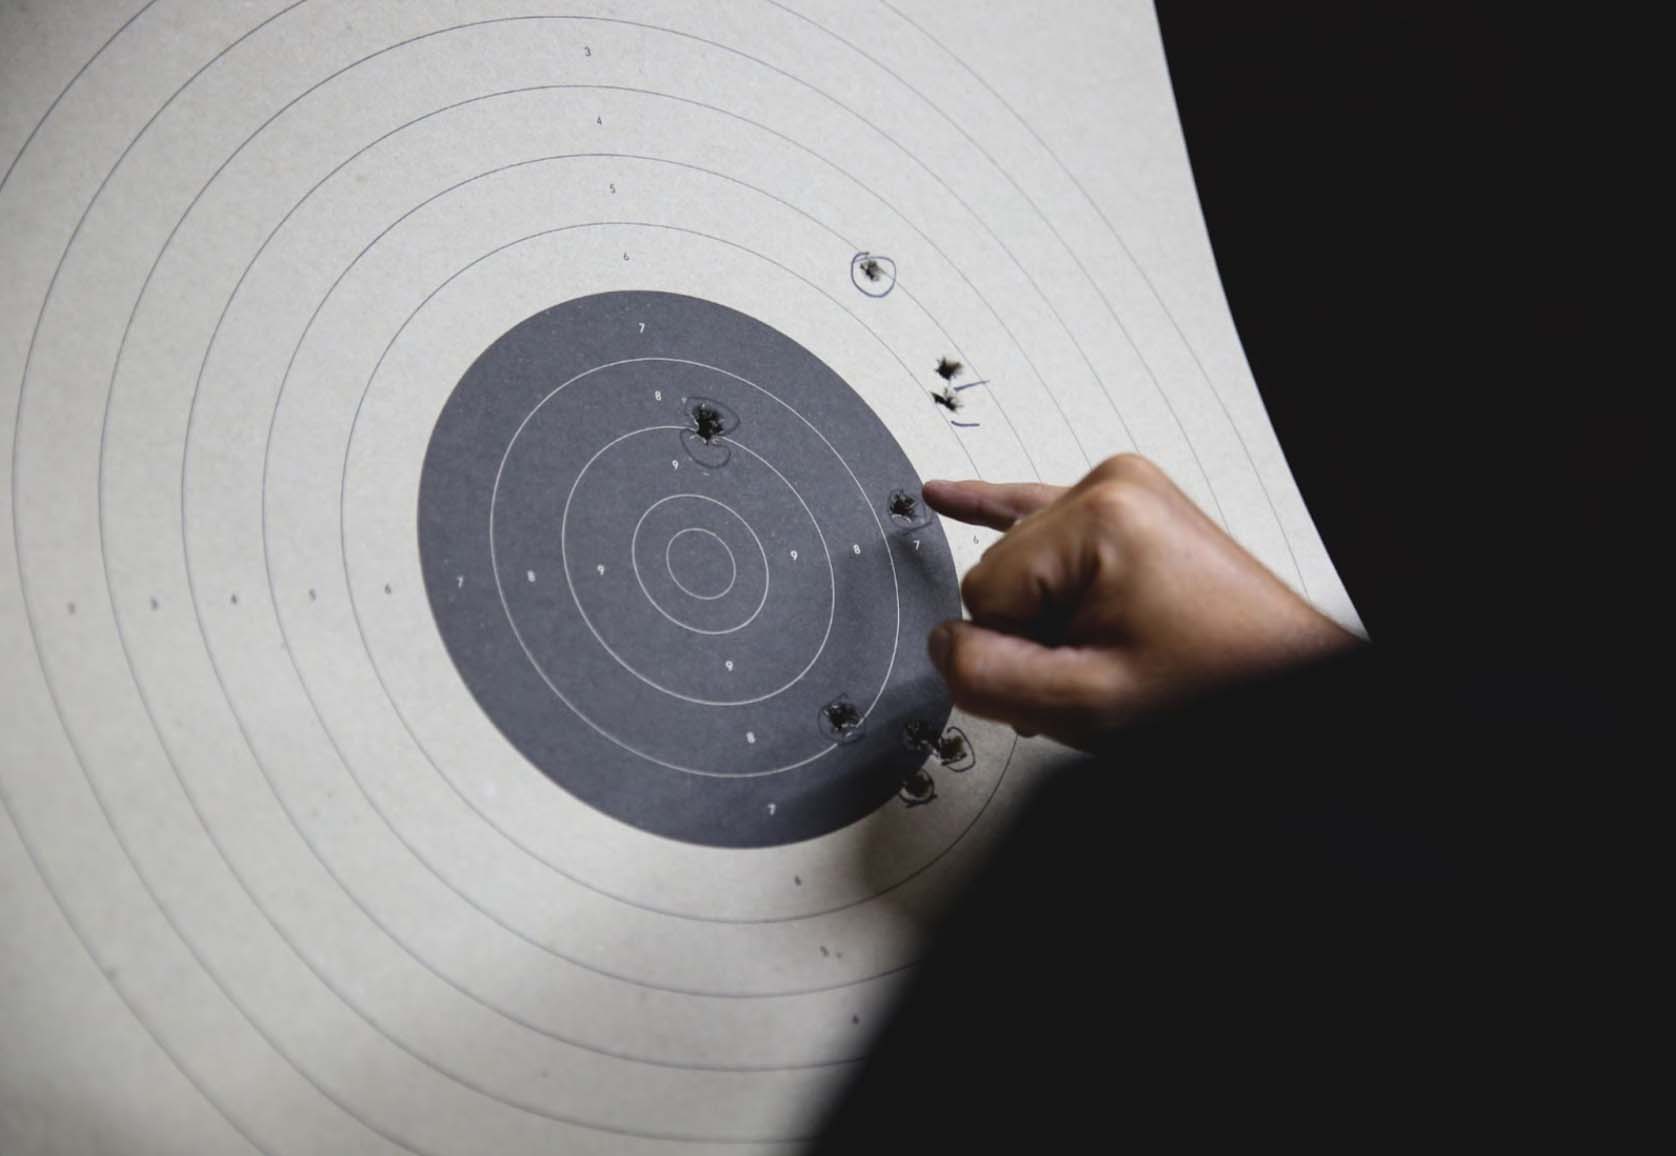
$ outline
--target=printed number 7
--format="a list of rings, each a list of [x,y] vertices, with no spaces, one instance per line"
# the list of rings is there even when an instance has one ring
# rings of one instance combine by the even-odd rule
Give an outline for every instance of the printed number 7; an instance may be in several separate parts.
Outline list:
[[[646,325],[644,321],[640,321],[642,322],[638,322],[639,328],[639,332],[643,334],[645,330]]]

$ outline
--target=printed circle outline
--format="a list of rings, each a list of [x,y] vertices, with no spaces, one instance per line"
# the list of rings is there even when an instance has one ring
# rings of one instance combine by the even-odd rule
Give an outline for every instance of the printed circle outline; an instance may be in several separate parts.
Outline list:
[[[726,541],[713,531],[700,527],[689,526],[677,531],[666,543],[664,554],[665,568],[672,582],[685,594],[700,601],[714,601],[725,597],[737,582],[738,572],[736,557]],[[730,576],[728,582],[719,592],[712,594],[701,594],[688,587],[675,572],[675,568],[671,554],[675,542],[687,534],[699,534],[714,540],[721,546],[728,558],[730,566]]]
[[[620,365],[644,362],[659,362],[691,365],[718,373],[750,386],[780,405],[808,427],[823,443],[843,467],[865,502],[884,545],[886,558],[890,566],[896,607],[896,620],[891,658],[884,678],[864,713],[869,713],[877,704],[889,682],[900,647],[901,619],[901,591],[893,554],[889,548],[889,539],[862,485],[847,462],[820,430],[797,410],[769,390],[731,371],[690,359],[655,356],[643,356],[622,359],[592,367],[577,374],[550,391],[524,419],[525,425],[538,409],[561,391],[583,377]],[[512,619],[500,581],[493,530],[495,498],[491,495],[489,536],[491,575],[495,578],[498,596],[510,627],[526,657],[552,693],[593,730],[608,741],[647,761],[676,771],[710,777],[743,778],[764,777],[795,769],[823,757],[836,748],[837,744],[830,744],[814,754],[791,764],[759,772],[725,775],[675,764],[645,753],[623,742],[596,724],[575,706],[552,681],[538,663]],[[498,494],[499,480],[507,459],[504,454],[497,470],[494,492]],[[563,226],[544,232],[566,231],[580,226]],[[497,252],[519,242],[514,240],[492,252]],[[735,442],[741,448],[751,452],[747,447]],[[609,222],[594,222],[595,227]],[[676,228],[672,226],[657,226],[663,228]],[[510,441],[506,453],[510,454]]]
[[[695,633],[718,636],[736,632],[754,621],[766,603],[770,582],[766,550],[754,530],[746,520],[725,503],[705,495],[690,493],[682,493],[665,496],[649,506],[637,523],[631,543],[631,566],[642,591],[650,604],[672,622]],[[638,539],[644,519],[661,504],[678,498],[695,498],[719,505],[740,522],[755,541],[763,560],[765,577],[764,589],[757,606],[745,621],[725,630],[709,630],[691,626],[672,615],[652,596],[642,577],[633,543]],[[720,594],[709,596],[691,595],[706,600],[716,600],[726,595],[737,578],[737,564],[731,549],[722,541],[734,566],[734,576],[727,589]],[[666,545],[665,560],[671,579],[685,592],[690,593],[674,574],[668,558],[669,545]],[[671,545],[680,534],[690,532],[705,532],[721,541],[718,535],[689,526],[670,538]]]
[[[582,478],[597,459],[613,446],[626,439],[643,433],[666,429],[680,430],[686,427],[666,426],[646,427],[623,434],[599,449],[582,468],[572,485],[566,500],[560,528],[560,548],[562,567],[575,604],[584,623],[601,647],[626,670],[653,688],[671,696],[696,705],[723,707],[752,705],[774,697],[798,683],[820,659],[830,638],[835,619],[837,597],[836,592],[836,579],[829,546],[817,520],[801,494],[772,463],[745,445],[733,439],[721,439],[749,454],[776,475],[795,497],[814,526],[827,560],[831,593],[828,618],[821,642],[815,654],[796,676],[774,690],[752,698],[737,700],[708,700],[687,695],[669,689],[638,671],[615,651],[605,640],[583,607],[569,572],[568,557],[568,516],[578,487]],[[532,410],[508,444],[507,454],[510,455],[512,445],[536,410]],[[500,584],[498,564],[492,562],[492,570],[505,607],[504,591]],[[498,500],[499,476],[497,471],[497,480],[491,499],[491,515]],[[900,631],[900,591],[898,586],[897,594],[898,634]],[[761,604],[766,604],[768,590],[766,582]],[[888,669],[880,693],[889,680]],[[509,607],[506,611],[510,623],[512,617]],[[545,404],[548,398],[544,398],[535,409]],[[493,548],[493,534],[491,517],[491,545]],[[786,406],[795,413],[795,407]],[[672,618],[679,625],[686,625]],[[653,605],[661,611],[654,600]],[[514,634],[519,633],[514,625]],[[726,777],[745,777],[741,776],[721,776]]]

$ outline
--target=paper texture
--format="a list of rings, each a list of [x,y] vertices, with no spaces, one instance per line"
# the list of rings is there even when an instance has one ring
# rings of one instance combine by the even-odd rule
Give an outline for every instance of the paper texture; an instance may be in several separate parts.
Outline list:
[[[498,580],[549,676],[615,741],[691,771],[768,772],[818,753],[847,775],[840,697],[853,701],[882,751],[920,711],[940,733],[942,713],[922,676],[924,626],[993,536],[962,527],[893,525],[887,498],[897,475],[1070,482],[1112,452],[1142,451],[1280,576],[1347,625],[1356,620],[1288,473],[1228,317],[1198,210],[1151,7],[1138,1],[978,7],[949,0],[579,3],[63,1],[0,5],[0,511],[0,1149],[8,1153],[795,1152],[859,1058],[921,950],[925,924],[1054,752],[956,712],[960,751],[922,749],[931,801],[870,785],[832,797],[866,815],[828,830],[808,803],[793,841],[777,841],[778,798],[742,787],[724,799],[693,776],[640,812],[635,780],[566,779],[566,747],[508,738],[493,654],[462,661],[474,631],[444,624],[448,581]],[[701,302],[646,359],[614,336],[596,357],[633,362],[619,384],[509,454],[506,561],[453,552],[429,553],[422,499],[428,451],[450,397],[501,336],[560,304],[594,299]],[[716,439],[680,456],[691,394],[719,382],[734,444],[777,465],[784,495],[744,456],[704,477]],[[583,511],[565,522],[563,493],[596,449],[639,427],[664,429],[643,457],[591,473]],[[802,383],[807,432],[733,367],[783,339],[766,372]],[[623,583],[639,564],[649,603],[689,624],[648,651]],[[760,324],[659,377],[708,333],[704,302]],[[819,684],[776,713],[780,667],[813,652]],[[687,512],[664,518],[645,472],[668,456]],[[577,649],[576,608],[592,608],[617,661]],[[765,615],[725,650],[734,602],[761,588]],[[647,698],[586,696],[595,673]]]

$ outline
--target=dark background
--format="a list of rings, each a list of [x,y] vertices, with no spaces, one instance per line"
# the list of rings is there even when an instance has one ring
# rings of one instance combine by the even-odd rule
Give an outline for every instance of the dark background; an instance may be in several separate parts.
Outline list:
[[[1375,641],[1445,647],[1463,634],[1554,670],[1624,655],[1652,609],[1645,482],[1656,426],[1637,412],[1656,383],[1630,352],[1641,339],[1630,318],[1603,317],[1622,288],[1611,266],[1623,256],[1619,125],[1634,105],[1612,99],[1611,69],[1632,70],[1623,45],[1634,33],[1576,12],[1550,26],[1534,5],[1161,4],[1158,9],[1173,85],[1213,248],[1243,345],[1290,464],[1333,559]]]
[[[1610,1029],[1645,1022],[1637,934],[1664,832],[1647,833],[1635,783],[1666,778],[1661,735],[1664,516],[1652,487],[1654,446],[1664,433],[1649,404],[1670,374],[1637,351],[1662,337],[1658,298],[1638,300],[1625,268],[1652,263],[1646,223],[1633,216],[1623,158],[1666,136],[1629,130],[1627,29],[1584,10],[1546,28],[1530,6],[1164,3],[1158,7],[1170,72],[1212,244],[1240,337],[1295,477],[1374,643],[1324,664],[1222,692],[1126,728],[1114,752],[1051,776],[953,913],[817,1147],[817,1152],[1360,1151],[1502,1150],[1534,1140],[1575,1150],[1612,1150],[1641,1075],[1624,1068]]]

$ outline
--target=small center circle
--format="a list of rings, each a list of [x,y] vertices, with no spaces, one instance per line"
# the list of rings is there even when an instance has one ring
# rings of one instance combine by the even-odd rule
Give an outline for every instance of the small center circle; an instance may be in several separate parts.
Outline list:
[[[721,537],[708,529],[688,527],[673,534],[666,545],[665,560],[670,577],[677,587],[690,597],[706,601],[722,598],[731,591],[737,579],[738,571],[733,551]]]

